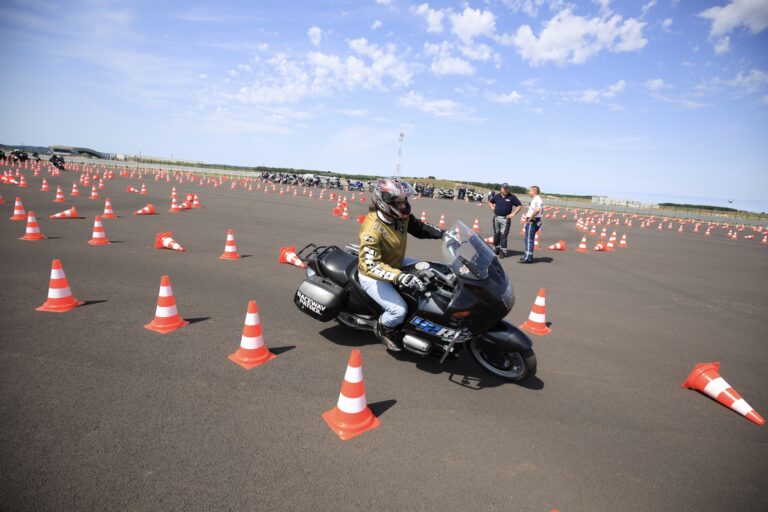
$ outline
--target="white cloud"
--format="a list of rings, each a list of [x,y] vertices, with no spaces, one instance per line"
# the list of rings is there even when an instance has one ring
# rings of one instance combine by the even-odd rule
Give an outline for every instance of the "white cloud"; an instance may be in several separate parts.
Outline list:
[[[307,30],[307,34],[313,46],[318,47],[322,40],[322,31],[318,26],[314,26]]]
[[[465,117],[467,113],[462,105],[452,100],[446,99],[441,99],[431,100],[426,98],[421,94],[412,90],[400,97],[397,101],[404,107],[418,110],[442,118],[460,118]]]
[[[680,106],[686,109],[698,109],[702,108],[706,106],[705,104],[682,97],[673,97],[658,93],[659,92],[655,92],[650,95],[654,98],[660,101]]]
[[[642,6],[641,11],[643,16],[647,15],[648,12],[657,4],[657,0],[651,0]]]
[[[589,89],[568,93],[576,101],[582,103],[600,103],[602,100],[615,98],[617,94],[623,91],[626,86],[626,82],[624,80],[620,80],[602,89]]]
[[[714,50],[716,55],[721,55],[728,52],[730,49],[730,36],[724,36],[716,41],[714,46]]]
[[[503,94],[489,93],[487,96],[489,100],[496,103],[505,104],[512,104],[519,103],[522,99],[522,95],[514,90],[507,94]]]
[[[661,90],[666,87],[666,85],[663,79],[658,78],[654,79],[650,79],[645,82],[645,87],[652,91],[656,91]]]
[[[458,48],[464,56],[472,60],[481,61],[487,61],[496,55],[490,46],[482,43],[476,43],[469,45],[462,45]]]
[[[391,0],[375,0],[375,3],[381,5],[388,6],[391,4]]]
[[[417,6],[411,7],[411,12],[424,18],[427,23],[427,31],[431,33],[441,33],[443,30],[443,21],[446,15],[447,10],[439,10],[431,9],[428,3],[424,3]]]
[[[673,19],[671,18],[667,18],[662,21],[662,29],[666,31],[669,31],[673,23]]]
[[[371,30],[374,31],[382,27],[382,22],[379,20],[375,20],[372,24],[371,26]]]
[[[492,12],[488,10],[473,9],[467,6],[462,13],[451,13],[450,18],[452,26],[452,31],[460,40],[466,44],[471,44],[476,37],[483,35],[489,37],[493,37],[495,33],[495,18]]]
[[[648,44],[642,33],[645,23],[633,18],[624,19],[621,15],[615,14],[608,16],[590,18],[574,15],[570,9],[564,9],[548,20],[537,38],[529,24],[518,28],[511,41],[523,59],[535,66],[550,61],[563,65],[567,63],[581,64],[601,51],[620,52],[636,51]]]
[[[522,12],[532,17],[537,17],[540,7],[547,5],[551,11],[558,10],[564,6],[565,2],[564,0],[502,0],[502,3],[506,6],[513,12]]]
[[[726,6],[715,6],[702,11],[698,16],[711,20],[710,36],[716,38],[727,34],[736,28],[742,25],[746,27],[753,33],[758,33],[768,27],[768,3],[764,0],[730,0]]]
[[[467,76],[475,74],[475,69],[470,63],[463,59],[452,56],[450,51],[452,47],[451,43],[445,41],[440,44],[425,43],[425,53],[433,58],[430,70],[435,74],[439,76],[452,75],[460,75]]]
[[[757,92],[768,87],[768,73],[758,69],[751,69],[748,73],[740,72],[738,74],[735,78],[727,82],[730,86],[744,90],[751,93]]]

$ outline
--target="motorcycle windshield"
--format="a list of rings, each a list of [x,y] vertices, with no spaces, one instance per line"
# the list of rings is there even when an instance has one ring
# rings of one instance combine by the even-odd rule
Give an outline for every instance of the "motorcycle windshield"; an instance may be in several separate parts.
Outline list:
[[[464,278],[478,280],[486,279],[489,274],[489,269],[495,258],[494,253],[482,239],[461,221],[457,221],[447,232],[443,240],[442,252],[446,262],[451,266],[454,273],[458,276]]]

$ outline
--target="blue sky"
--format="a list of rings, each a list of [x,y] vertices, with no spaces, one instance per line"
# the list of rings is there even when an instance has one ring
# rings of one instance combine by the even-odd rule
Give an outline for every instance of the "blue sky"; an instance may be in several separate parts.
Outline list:
[[[721,205],[731,196],[741,208],[768,210],[768,0],[657,0],[637,1],[493,0],[465,2],[407,2],[402,0],[188,2],[7,0],[0,5],[0,56],[4,64],[0,86],[0,142],[81,145],[101,150],[250,165],[260,164],[382,174],[394,172],[397,134],[404,130],[403,174],[533,184],[554,192],[605,193],[618,197],[660,200],[689,198]]]

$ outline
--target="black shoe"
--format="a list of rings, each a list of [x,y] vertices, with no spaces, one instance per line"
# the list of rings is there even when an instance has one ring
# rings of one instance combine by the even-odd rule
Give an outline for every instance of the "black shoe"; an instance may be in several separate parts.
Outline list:
[[[518,261],[518,263],[527,264],[531,264],[532,262],[532,260],[528,260],[524,258],[520,258]]]
[[[494,253],[497,255],[500,255],[501,253],[501,249],[499,247],[495,247],[494,249]]]
[[[397,328],[388,328],[380,323],[377,323],[375,333],[382,343],[386,344],[387,350],[394,352],[402,351],[401,336]]]

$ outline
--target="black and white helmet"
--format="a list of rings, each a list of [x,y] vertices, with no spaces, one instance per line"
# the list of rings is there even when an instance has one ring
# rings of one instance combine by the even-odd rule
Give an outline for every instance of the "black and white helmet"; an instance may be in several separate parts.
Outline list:
[[[374,188],[373,195],[373,202],[377,209],[384,215],[393,219],[405,219],[410,215],[411,209],[408,199],[416,195],[414,188],[408,183],[397,178],[381,178],[377,182]]]

